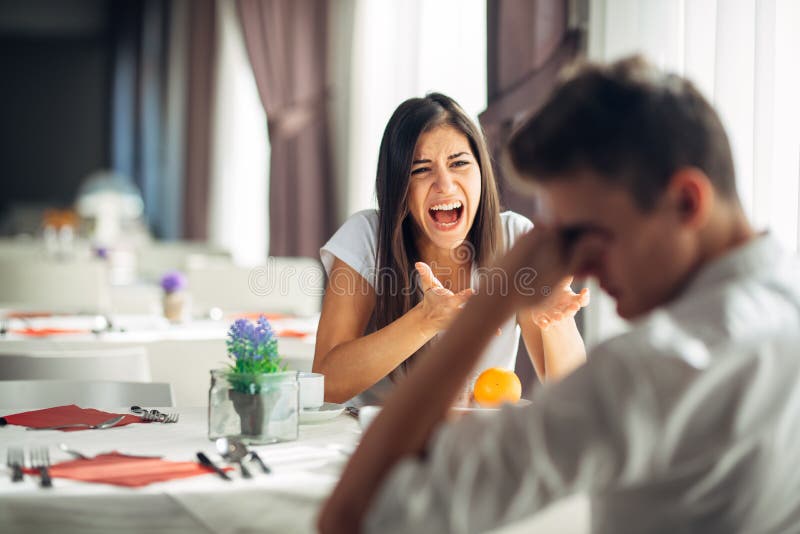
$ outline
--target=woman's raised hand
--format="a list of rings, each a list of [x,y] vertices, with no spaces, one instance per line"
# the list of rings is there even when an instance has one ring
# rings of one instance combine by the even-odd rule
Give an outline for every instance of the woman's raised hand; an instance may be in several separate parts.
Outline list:
[[[534,323],[541,329],[544,330],[563,320],[573,318],[580,308],[587,306],[589,303],[589,288],[583,288],[579,293],[575,293],[570,286],[573,279],[571,276],[565,278],[553,288],[548,297],[538,305],[531,310]]]
[[[427,326],[437,332],[446,329],[466,302],[473,294],[472,289],[468,288],[456,294],[443,286],[433,273],[429,265],[423,262],[418,262],[414,265],[419,274],[423,291],[423,299],[421,303]]]

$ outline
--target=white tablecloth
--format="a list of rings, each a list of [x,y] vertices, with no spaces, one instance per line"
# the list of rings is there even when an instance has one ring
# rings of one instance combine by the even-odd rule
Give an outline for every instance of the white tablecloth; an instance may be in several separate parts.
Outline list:
[[[30,350],[71,350],[112,348],[143,346],[147,348],[153,381],[172,383],[177,407],[207,405],[210,369],[222,367],[228,363],[225,342],[230,320],[196,320],[185,324],[171,325],[161,317],[137,316],[113,316],[112,321],[115,328],[124,328],[125,332],[114,331],[97,334],[74,334],[56,335],[40,338],[11,333],[0,338],[0,359],[3,354],[23,353]],[[280,353],[290,370],[310,371],[313,361],[315,335],[311,334],[303,338],[279,337],[278,342]],[[28,320],[25,324],[35,328],[70,328],[81,329],[92,328],[94,319],[84,317]],[[317,317],[295,319],[291,318],[270,321],[276,331],[289,330],[315,333]],[[12,323],[9,328],[18,328],[24,325]],[[2,360],[0,360],[0,380],[2,376]]]
[[[232,474],[234,482],[227,482],[212,474],[131,489],[55,478],[53,489],[38,487],[38,478],[26,476],[24,482],[12,484],[8,467],[0,467],[0,532],[58,532],[104,533],[113,532],[212,532],[217,533],[268,532],[285,533],[312,532],[316,514],[321,502],[331,490],[360,434],[356,421],[346,414],[331,421],[300,426],[300,438],[294,442],[252,447],[273,470],[273,474],[263,474],[253,465],[254,480],[243,480],[237,472]],[[201,450],[214,460],[219,460],[212,441],[208,441],[206,410],[202,408],[181,409],[178,424],[133,424],[118,428],[65,433],[58,431],[30,431],[11,425],[0,429],[0,449],[4,457],[8,446],[48,445],[53,462],[71,459],[56,446],[62,442],[88,455],[115,450],[126,453],[148,455],[158,454],[175,461],[196,461],[195,453]],[[0,410],[2,416],[11,413]]]
[[[300,438],[294,442],[252,447],[274,471],[271,475],[262,474],[253,465],[254,479],[244,481],[236,471],[233,482],[224,481],[214,474],[156,484],[136,489],[56,479],[51,490],[38,487],[38,478],[26,476],[23,483],[11,483],[9,469],[3,465],[0,469],[0,533],[56,532],[63,533],[153,532],[164,533],[234,533],[265,532],[286,534],[313,532],[316,515],[323,501],[332,490],[361,433],[355,420],[344,414],[330,421],[300,425]],[[135,424],[113,429],[64,433],[59,431],[27,431],[21,427],[10,425],[0,429],[0,455],[10,446],[48,445],[53,462],[71,459],[57,444],[64,443],[88,455],[111,451],[147,455],[158,454],[175,461],[194,461],[196,452],[202,450],[215,461],[219,460],[212,442],[207,439],[207,421],[205,408],[180,409],[181,418],[178,424]],[[589,532],[589,506],[587,497],[580,495],[556,504],[530,519],[496,530],[493,534],[584,534]],[[12,413],[0,408],[0,416]],[[124,413],[125,409],[108,409]]]

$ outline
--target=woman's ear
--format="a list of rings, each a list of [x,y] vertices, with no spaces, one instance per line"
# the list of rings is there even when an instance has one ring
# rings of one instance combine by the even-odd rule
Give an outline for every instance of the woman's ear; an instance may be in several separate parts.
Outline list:
[[[715,191],[708,177],[699,169],[692,167],[686,167],[678,170],[672,175],[668,188],[668,195],[681,223],[690,227],[699,228],[705,225],[709,218],[715,201]]]

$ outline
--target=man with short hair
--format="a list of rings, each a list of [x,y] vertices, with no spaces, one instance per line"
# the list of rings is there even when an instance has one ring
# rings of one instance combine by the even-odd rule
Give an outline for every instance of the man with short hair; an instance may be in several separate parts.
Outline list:
[[[322,532],[481,532],[528,516],[559,498],[582,491],[591,497],[593,530],[605,533],[679,532],[732,533],[800,532],[800,318],[800,266],[770,235],[754,233],[737,199],[730,145],[716,113],[689,81],[654,69],[637,57],[606,66],[584,65],[558,86],[544,107],[514,134],[507,152],[519,178],[533,186],[546,211],[535,227],[499,263],[512,281],[524,268],[536,268],[536,288],[515,286],[508,296],[484,287],[467,305],[446,334],[397,389],[366,434],[319,519]],[[504,409],[495,416],[467,418],[452,424],[441,424],[450,402],[498,325],[514,311],[540,303],[542,290],[567,276],[594,276],[616,302],[618,314],[634,321],[632,329],[590,351],[587,364],[559,383],[546,385],[534,396],[531,406]]]

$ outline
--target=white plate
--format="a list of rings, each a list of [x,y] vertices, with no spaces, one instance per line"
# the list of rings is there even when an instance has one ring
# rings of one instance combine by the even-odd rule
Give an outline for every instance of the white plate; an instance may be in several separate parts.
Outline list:
[[[452,407],[450,411],[461,412],[467,412],[465,413],[474,412],[500,411],[501,407],[490,407],[471,406],[467,407]],[[530,405],[532,401],[525,399],[520,399],[517,403],[512,406],[521,407]]]
[[[367,427],[377,415],[382,408],[378,406],[364,406],[360,408],[359,415],[359,422],[362,430],[366,430]],[[500,408],[488,408],[476,406],[477,407],[453,407],[449,409],[453,412],[464,413],[474,412],[481,413],[500,411]],[[531,401],[526,399],[521,399],[513,406],[520,407],[531,405]]]
[[[320,422],[332,419],[336,417],[342,413],[345,407],[343,404],[329,403],[325,402],[318,410],[300,410],[299,415],[299,422],[303,424]]]

